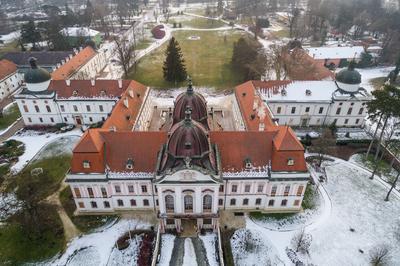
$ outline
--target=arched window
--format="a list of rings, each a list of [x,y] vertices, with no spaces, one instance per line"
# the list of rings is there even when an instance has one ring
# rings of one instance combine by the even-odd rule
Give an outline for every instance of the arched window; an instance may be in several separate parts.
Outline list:
[[[303,192],[304,186],[302,185],[301,184],[298,188],[297,192],[297,196],[301,196]]]
[[[174,212],[174,199],[172,195],[169,195],[165,196],[165,201],[166,211],[169,212]]]
[[[189,195],[185,195],[187,196],[184,196],[184,204],[185,212],[189,213],[193,212],[193,197]]]
[[[212,205],[212,196],[208,195],[205,195],[203,198],[203,211],[206,212],[211,211]]]

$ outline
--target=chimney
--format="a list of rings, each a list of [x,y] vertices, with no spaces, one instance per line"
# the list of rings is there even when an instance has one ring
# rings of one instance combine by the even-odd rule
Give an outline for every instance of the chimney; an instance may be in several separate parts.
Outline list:
[[[66,57],[65,60],[67,63],[69,61],[69,57]]]
[[[128,92],[130,97],[133,98],[134,98],[134,94],[132,89],[131,88]]]
[[[265,127],[265,124],[262,122],[260,122],[259,125],[259,131],[264,131]]]
[[[72,59],[73,55],[74,54],[69,54],[69,58]]]
[[[110,132],[116,132],[116,127],[115,126],[111,126],[109,129]]]
[[[95,85],[95,79],[93,79],[95,78],[91,79],[91,86],[94,87]]]
[[[54,66],[52,67],[52,71],[56,70],[58,68]]]
[[[63,58],[61,61],[61,64],[65,64],[65,60]]]
[[[71,83],[71,80],[70,79],[66,79],[65,81],[67,86],[69,87]]]
[[[83,47],[79,47],[79,51],[82,51],[83,49]]]
[[[79,52],[78,51],[76,48],[73,48],[73,51],[75,55]]]
[[[122,89],[122,80],[120,79],[118,79],[118,85],[119,89]]]
[[[129,103],[128,98],[124,98],[123,103],[126,108],[129,108]]]
[[[56,66],[57,70],[61,65],[60,63],[57,63],[57,68]]]

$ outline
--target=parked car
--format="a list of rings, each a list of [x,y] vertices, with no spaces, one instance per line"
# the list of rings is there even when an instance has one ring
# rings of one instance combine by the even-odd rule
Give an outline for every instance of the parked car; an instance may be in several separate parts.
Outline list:
[[[60,130],[61,132],[65,132],[73,130],[75,127],[74,125],[66,125],[68,126],[61,127]]]

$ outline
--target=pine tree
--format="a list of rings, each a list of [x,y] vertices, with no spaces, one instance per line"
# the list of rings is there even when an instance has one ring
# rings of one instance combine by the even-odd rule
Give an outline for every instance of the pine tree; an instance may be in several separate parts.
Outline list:
[[[187,76],[187,73],[182,53],[179,44],[173,36],[168,45],[166,52],[166,58],[163,65],[163,75],[165,80],[171,82],[180,82],[185,80]]]

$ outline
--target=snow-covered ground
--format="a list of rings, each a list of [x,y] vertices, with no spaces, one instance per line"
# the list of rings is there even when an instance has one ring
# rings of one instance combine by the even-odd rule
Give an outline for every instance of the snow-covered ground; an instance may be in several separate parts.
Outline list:
[[[80,139],[80,136],[72,135],[68,135],[70,136],[63,136],[59,138],[56,139],[50,143],[47,144],[34,158],[34,160],[39,160],[56,156],[59,156],[65,154],[72,154],[72,151],[75,146]]]
[[[12,42],[20,37],[20,31],[18,30],[19,31],[15,31],[8,34],[2,35],[0,35],[0,40],[4,42],[6,44]]]
[[[57,139],[62,137],[71,136],[81,136],[82,132],[78,129],[63,133],[44,133],[36,131],[31,131],[31,130],[19,132],[9,139],[14,139],[23,142],[25,145],[25,153],[18,158],[18,162],[11,167],[11,171],[15,173],[21,170],[29,161],[33,159],[36,154],[44,147],[48,144]]]
[[[184,250],[183,265],[197,265],[196,256],[193,244],[191,239],[186,237],[184,245]]]
[[[362,80],[361,87],[365,88],[366,90],[370,92],[374,90],[374,88],[370,82],[370,80],[375,78],[382,77],[387,77],[390,72],[395,68],[393,67],[375,67],[371,68],[357,69],[357,70],[361,75]]]
[[[174,245],[175,236],[171,234],[162,234],[161,239],[161,244],[160,248],[161,250],[160,259],[157,265],[160,266],[169,266],[169,264],[171,257]]]
[[[316,265],[370,265],[370,252],[378,246],[384,244],[389,246],[390,252],[390,260],[389,265],[397,265],[400,260],[400,250],[398,232],[400,221],[399,215],[400,209],[400,193],[394,191],[389,202],[383,201],[389,187],[379,179],[369,180],[370,172],[352,163],[335,158],[332,162],[323,162],[329,181],[319,186],[327,193],[332,205],[328,213],[324,212],[321,217],[315,217],[315,222],[305,228],[305,232],[312,235],[312,242],[308,256],[299,254],[299,258],[305,263],[312,263]],[[245,227],[250,230],[256,230],[256,236],[267,242],[272,250],[276,250],[275,254],[287,265],[292,265],[286,254],[286,247],[292,248],[291,240],[299,231],[282,232],[270,230],[255,223],[247,218]],[[261,256],[266,252],[260,251],[258,255]]]
[[[205,249],[206,251],[207,259],[210,266],[217,266],[219,265],[216,258],[217,258],[216,249],[216,241],[217,237],[216,234],[212,233],[208,233],[204,235],[200,235],[199,237],[202,241]]]
[[[130,220],[122,219],[114,224],[104,229],[104,230],[88,234],[74,239],[69,243],[68,243],[66,251],[59,257],[44,263],[47,265],[61,266],[62,265],[75,266],[82,265],[94,265],[98,266],[113,265],[134,265],[134,263],[128,263],[128,260],[132,261],[137,255],[136,249],[138,246],[138,242],[132,244],[132,249],[129,247],[125,252],[114,251],[114,245],[118,238],[126,232],[135,228],[138,229],[149,229],[151,225],[137,220]],[[130,254],[133,258],[128,258]]]
[[[107,265],[113,266],[124,265],[136,265],[139,253],[139,248],[142,241],[143,237],[142,235],[134,235],[130,241],[130,243],[129,247],[123,250],[119,250],[118,248],[114,247],[112,251],[108,262]]]

